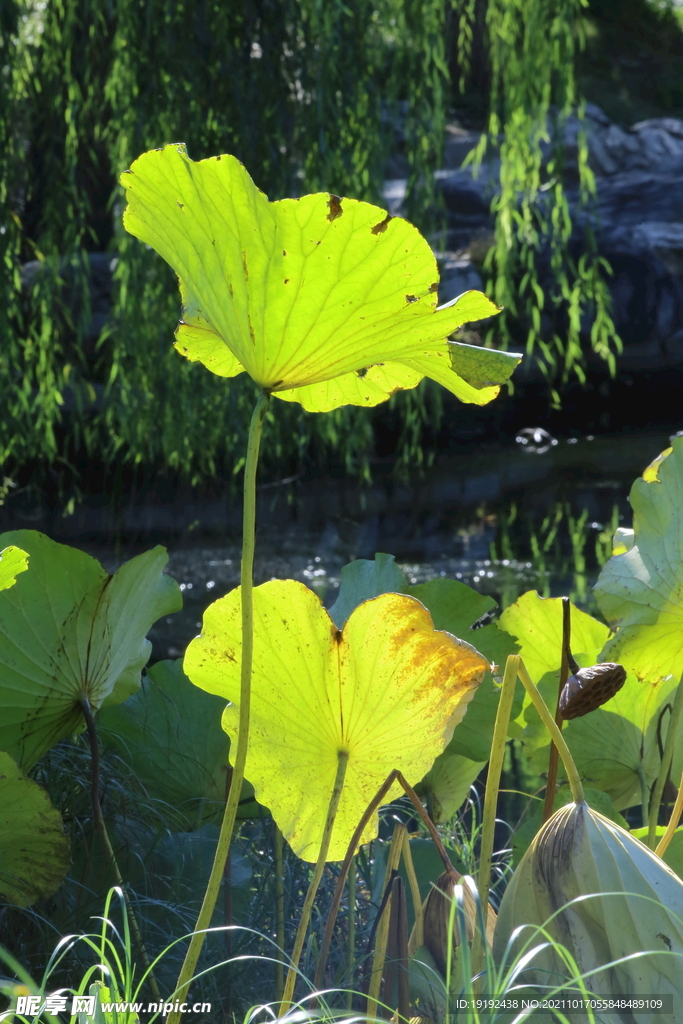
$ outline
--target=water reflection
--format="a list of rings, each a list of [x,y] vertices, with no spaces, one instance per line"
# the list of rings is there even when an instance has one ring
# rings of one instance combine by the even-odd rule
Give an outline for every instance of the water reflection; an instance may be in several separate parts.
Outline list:
[[[565,439],[531,456],[513,443],[464,446],[440,461],[427,477],[402,485],[379,468],[372,488],[364,490],[346,480],[322,479],[291,483],[292,493],[274,489],[263,493],[259,510],[255,579],[257,584],[273,578],[297,578],[316,591],[327,607],[335,601],[343,565],[357,557],[371,558],[377,550],[394,554],[410,583],[420,583],[439,576],[457,579],[493,597],[503,609],[527,589],[536,589],[543,596],[566,594],[587,611],[596,613],[591,588],[611,549],[611,537],[619,524],[631,525],[628,493],[633,480],[668,443],[668,434]],[[239,502],[232,503],[221,514],[218,506],[205,509],[204,519],[227,524],[222,536],[212,524],[204,540],[197,539],[192,524],[166,539],[163,534],[121,543],[118,561],[112,544],[95,546],[52,534],[93,552],[111,572],[119,562],[159,541],[169,546],[169,571],[181,584],[185,609],[158,624],[151,635],[155,658],[181,656],[188,642],[199,632],[204,609],[239,583]],[[180,522],[186,513],[195,522],[202,509],[196,502],[189,513],[179,498],[175,512],[164,507],[164,515]],[[154,510],[149,503],[138,512],[133,507],[125,513],[131,523],[144,514],[145,522],[152,521]]]

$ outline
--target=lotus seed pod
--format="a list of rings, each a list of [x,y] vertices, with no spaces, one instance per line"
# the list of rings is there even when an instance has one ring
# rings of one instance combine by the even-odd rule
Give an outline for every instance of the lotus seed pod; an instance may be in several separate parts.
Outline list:
[[[676,1020],[683,1002],[683,882],[661,859],[628,832],[582,803],[563,807],[540,829],[512,877],[500,905],[493,946],[495,962],[508,964],[527,942],[527,950],[546,942],[546,938],[527,927],[514,936],[520,925],[545,926],[555,942],[564,946],[584,973],[638,953],[634,959],[598,972],[585,981],[589,989],[602,997],[655,995],[672,996]],[[548,945],[532,958],[519,980],[519,984],[566,987],[569,972],[556,949]],[[644,1010],[627,1017],[636,1024],[661,1024],[674,1018]],[[568,1019],[585,1024],[586,1016],[568,1014]]]
[[[445,871],[438,879],[423,904],[423,944],[429,952],[441,974],[445,977],[448,958],[448,928],[451,912],[451,904],[455,897],[456,878],[450,873]],[[472,942],[477,924],[477,901],[472,890],[465,880],[463,887],[463,905],[466,922],[467,941]],[[487,939],[489,947],[492,945],[496,919],[495,911],[489,903],[487,922]],[[453,919],[452,950],[460,946],[460,937],[457,910]],[[409,940],[409,956],[414,955],[418,944],[415,925]]]
[[[583,716],[603,705],[619,691],[625,682],[627,673],[622,665],[614,663],[605,663],[577,670],[567,681],[561,693],[559,705],[560,716],[564,721]]]

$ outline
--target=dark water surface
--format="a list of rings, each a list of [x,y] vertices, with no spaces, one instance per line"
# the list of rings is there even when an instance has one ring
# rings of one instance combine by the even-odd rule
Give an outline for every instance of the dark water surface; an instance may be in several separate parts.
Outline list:
[[[608,552],[614,526],[631,524],[628,494],[634,479],[669,443],[669,433],[658,431],[552,440],[526,437],[526,444],[514,441],[463,444],[410,484],[398,483],[383,465],[375,466],[375,483],[364,488],[346,479],[315,479],[259,488],[255,583],[276,577],[299,579],[315,590],[327,606],[336,599],[342,566],[354,558],[371,558],[376,551],[393,553],[412,584],[443,576],[462,580],[505,606],[528,588],[549,596],[567,593],[588,611],[596,611],[590,589]],[[131,502],[121,510],[114,529],[111,508],[88,502],[71,517],[55,516],[49,522],[27,521],[26,513],[4,519],[4,529],[33,527],[90,552],[111,572],[124,560],[156,543],[165,543],[169,551],[168,571],[179,581],[184,596],[184,610],[157,623],[150,635],[154,645],[154,659],[181,656],[188,642],[200,630],[202,613],[209,604],[239,583],[241,501],[233,496],[201,501],[188,493]]]

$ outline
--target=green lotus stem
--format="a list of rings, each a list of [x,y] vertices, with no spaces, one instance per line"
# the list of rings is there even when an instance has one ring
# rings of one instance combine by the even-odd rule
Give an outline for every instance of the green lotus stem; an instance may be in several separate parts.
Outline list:
[[[520,657],[518,671],[518,675],[557,748],[565,769],[574,801],[577,804],[585,802],[581,780],[571,753],[546,704],[530,676],[523,662]]]
[[[296,935],[290,963],[278,1016],[282,1016],[289,1008],[291,1004],[297,976],[297,971],[310,919],[312,908],[325,866],[348,763],[348,752],[339,750],[336,775],[323,832],[320,849],[315,868],[305,899]]]
[[[675,739],[681,712],[683,708],[683,676],[677,688],[669,723],[666,740],[658,774],[649,805],[647,845],[653,850],[656,845],[656,831],[660,805],[667,778],[670,772],[673,756]]]
[[[488,898],[497,804],[511,711],[520,662],[519,655],[510,655],[507,660],[500,694],[492,740],[486,786],[481,838],[478,880],[478,890],[484,924],[484,935],[476,928],[473,940],[472,953],[473,975],[480,972],[483,960],[486,929],[488,918]]]
[[[227,860],[242,787],[248,746],[253,648],[253,568],[255,541],[256,475],[263,424],[270,398],[269,394],[261,393],[254,409],[249,430],[243,487],[243,529],[241,573],[242,652],[239,715],[239,727],[231,783],[211,872],[201,907],[177,982],[173,1000],[183,1004],[197,964],[218,896],[225,866]],[[179,1024],[182,1014],[174,1010],[169,1014],[166,1024]]]
[[[379,999],[382,979],[387,952],[392,897],[390,891],[387,899],[387,892],[392,885],[392,877],[398,869],[405,836],[407,832],[405,825],[399,823],[395,826],[391,844],[388,855],[382,891],[384,906],[380,905],[380,917],[376,928],[372,967],[368,989],[366,1017],[369,1021],[377,1016],[377,1006]]]
[[[656,856],[663,857],[679,824],[680,819],[683,812],[683,774],[680,781],[676,800],[665,832],[655,850]]]
[[[282,833],[278,826],[273,822],[274,828],[274,856],[275,878],[276,928],[276,944],[284,956],[285,936],[284,893],[283,862],[283,838]],[[283,961],[278,957],[275,966],[275,980],[276,998],[281,1000],[284,986],[284,970]]]
[[[355,912],[356,902],[356,859],[354,854],[351,861],[348,878],[348,918],[347,941],[347,970],[348,988],[346,994],[346,1008],[351,1011],[353,1004],[353,978],[355,962],[356,932]]]
[[[569,598],[562,597],[562,643],[558,695],[556,704],[555,719],[556,724],[561,732],[563,723],[560,713],[560,702],[563,689],[568,680],[570,664],[571,614],[571,604]],[[554,809],[554,802],[557,779],[558,759],[558,753],[556,745],[552,742],[550,747],[547,780],[542,819],[542,825],[551,817]]]
[[[403,840],[402,854],[411,894],[415,919],[416,949],[422,946],[424,941],[424,915],[422,901],[420,893],[418,881],[411,852],[409,836],[406,829]]]

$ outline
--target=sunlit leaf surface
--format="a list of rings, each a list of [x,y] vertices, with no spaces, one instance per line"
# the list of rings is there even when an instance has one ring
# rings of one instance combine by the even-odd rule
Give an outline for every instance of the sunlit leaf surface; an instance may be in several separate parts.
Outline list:
[[[406,595],[384,594],[357,607],[340,633],[315,594],[294,580],[268,582],[254,590],[254,649],[250,743],[245,772],[259,801],[267,806],[297,855],[312,861],[317,857],[340,750],[348,753],[347,771],[328,859],[341,860],[362,812],[392,769],[400,769],[411,784],[419,782],[448,742],[486,668],[487,661],[469,645],[435,629],[423,604]],[[206,611],[201,635],[190,643],[183,663],[194,684],[234,702],[223,714],[223,725],[233,741],[238,730],[241,650],[240,592],[237,588]],[[377,818],[369,824],[361,840],[366,843],[377,834]],[[387,794],[387,803],[401,791],[397,786]]]
[[[4,590],[12,586],[16,582],[16,578],[18,574],[25,571],[28,567],[28,557],[26,553],[16,546],[9,546],[0,552],[0,591]]]
[[[47,793],[36,783],[25,776],[7,753],[0,751],[0,898],[20,906],[27,906],[39,899],[51,896],[59,887],[70,864],[70,847],[64,832],[61,815],[51,804]]]
[[[563,733],[585,784],[608,794],[617,810],[621,810],[641,801],[643,785],[651,785],[658,771],[661,744],[668,719],[665,709],[672,696],[673,681],[643,683],[630,672],[622,689],[601,708],[565,724]],[[523,659],[549,707],[554,711],[558,692],[562,623],[561,599],[542,599],[534,592],[527,592],[501,615],[501,625],[518,638]],[[572,605],[571,619],[572,651],[580,666],[585,667],[603,660],[601,652],[610,632],[606,626]],[[548,769],[549,737],[530,701],[526,697],[522,718],[525,728],[522,738],[533,769],[540,773]],[[561,764],[558,775],[564,778]]]
[[[634,535],[631,546],[610,558],[601,571],[595,591],[600,609],[617,634],[604,646],[604,660],[620,661],[642,680],[656,681],[673,675],[678,681],[683,673],[683,438],[674,438],[669,454],[663,453],[633,485],[629,496],[634,515]]]
[[[446,338],[464,323],[490,317],[499,309],[479,291],[465,292],[458,301],[437,309],[438,270],[428,243],[412,225],[370,204],[323,193],[270,203],[235,157],[224,155],[196,162],[189,159],[183,145],[172,145],[143,154],[121,178],[129,202],[123,220],[128,230],[156,250],[180,277],[183,313],[175,347],[183,354],[226,378],[245,370],[257,384],[284,399],[300,401],[310,411],[326,411],[345,404],[374,406],[402,388],[413,388],[425,375],[439,381],[464,401],[484,404],[491,400],[519,362],[519,355],[450,344]]]

